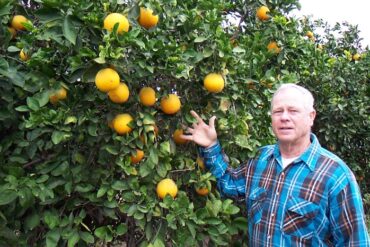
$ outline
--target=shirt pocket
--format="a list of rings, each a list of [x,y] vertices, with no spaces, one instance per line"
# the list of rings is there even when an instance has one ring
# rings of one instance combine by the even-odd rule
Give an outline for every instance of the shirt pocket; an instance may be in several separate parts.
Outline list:
[[[284,217],[283,228],[284,233],[287,234],[304,238],[308,238],[312,237],[315,232],[316,227],[315,224],[315,218],[319,212],[320,206],[312,202],[299,198],[290,198],[287,203],[285,215]]]
[[[259,223],[261,219],[262,215],[263,205],[265,201],[267,192],[264,188],[258,187],[252,191],[252,192],[249,197],[249,204],[248,215],[249,221],[253,222],[255,224]]]

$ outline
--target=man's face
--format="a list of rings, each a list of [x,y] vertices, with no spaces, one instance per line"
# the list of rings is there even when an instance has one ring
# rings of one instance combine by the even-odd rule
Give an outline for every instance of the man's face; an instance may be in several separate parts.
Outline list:
[[[309,110],[307,106],[305,108],[304,100],[302,94],[297,89],[291,88],[281,90],[274,98],[273,97],[271,114],[272,118],[272,125],[273,131],[278,140],[283,144],[294,144],[298,145],[308,140],[310,135],[311,129],[315,116],[315,110]]]

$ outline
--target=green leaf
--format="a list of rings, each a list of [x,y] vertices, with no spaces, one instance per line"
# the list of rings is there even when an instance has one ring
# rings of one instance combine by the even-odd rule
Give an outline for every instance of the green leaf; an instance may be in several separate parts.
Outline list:
[[[202,36],[197,37],[194,41],[194,43],[199,43],[203,42],[207,40],[207,38]]]
[[[36,213],[34,213],[30,215],[26,218],[25,222],[24,226],[25,224],[26,229],[31,230],[33,229],[40,224],[40,216]]]
[[[72,21],[72,17],[69,15],[68,15],[64,18],[63,27],[62,25],[63,33],[63,34],[67,40],[71,42],[74,46],[76,44],[77,32],[75,27]]]
[[[16,111],[23,112],[28,112],[30,109],[28,106],[24,105],[20,106],[19,106],[15,108]]]
[[[27,97],[27,105],[31,110],[35,111],[39,110],[40,106],[37,100],[31,97]]]
[[[46,237],[46,246],[49,247],[56,247],[59,241],[60,237],[60,233],[59,229],[53,229],[55,230],[51,230],[47,232]]]
[[[128,184],[126,182],[117,180],[112,184],[112,189],[117,190],[127,190],[128,188]]]
[[[238,46],[234,48],[233,47],[233,52],[236,53],[245,53],[245,49],[242,48]]]
[[[104,240],[105,240],[108,233],[108,229],[109,230],[106,226],[100,226],[102,227],[97,227],[99,228],[95,229],[94,233],[96,237],[97,236],[99,239]]]
[[[121,235],[125,234],[128,230],[128,228],[126,224],[121,223],[120,226],[119,224],[116,230],[116,234],[120,236]]]
[[[105,195],[108,190],[108,187],[104,186],[100,188],[99,189],[97,193],[97,198],[99,198]]]
[[[11,3],[13,1],[8,1],[5,5],[3,0],[0,6],[0,16],[10,15],[10,11],[12,10],[13,6]]]
[[[90,244],[94,243],[94,239],[93,235],[88,232],[80,231],[79,234],[82,240],[86,242],[87,243],[92,243]]]
[[[162,240],[158,238],[156,239],[155,240],[152,246],[155,247],[165,247],[165,246]]]
[[[58,215],[55,212],[47,211],[44,214],[44,215],[43,219],[46,224],[47,224],[50,229],[52,229],[56,227],[59,223],[59,219]]]
[[[17,48],[19,47],[13,46],[9,46],[7,49],[8,52],[18,52],[22,49]]]
[[[73,232],[71,236],[69,236],[68,241],[68,247],[72,247],[76,246],[77,242],[78,243],[80,239],[80,237],[77,231],[75,230],[73,230]]]
[[[44,91],[42,92],[35,95],[35,96],[37,100],[40,107],[42,107],[46,105],[49,101],[49,93],[48,91]]]
[[[51,138],[53,143],[54,144],[56,145],[63,141],[69,139],[67,138],[71,137],[71,134],[69,133],[64,132],[56,130],[57,131],[53,131]]]
[[[0,192],[1,197],[0,195],[0,205],[4,205],[9,204],[12,202],[18,197],[17,192],[12,190],[7,189]]]

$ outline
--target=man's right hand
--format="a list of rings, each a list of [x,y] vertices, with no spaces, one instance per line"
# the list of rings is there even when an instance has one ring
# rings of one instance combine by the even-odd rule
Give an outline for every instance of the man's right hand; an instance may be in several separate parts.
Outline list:
[[[192,128],[188,127],[186,132],[189,134],[183,135],[182,134],[181,138],[192,141],[199,145],[203,147],[210,147],[216,144],[217,142],[217,135],[215,127],[215,121],[216,117],[214,116],[210,118],[208,126],[203,120],[202,120],[196,112],[192,110],[190,113],[197,121],[198,122],[194,123]]]

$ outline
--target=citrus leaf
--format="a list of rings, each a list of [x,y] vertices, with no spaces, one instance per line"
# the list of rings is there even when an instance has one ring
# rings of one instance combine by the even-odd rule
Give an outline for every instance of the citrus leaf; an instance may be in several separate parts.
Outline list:
[[[63,33],[63,34],[67,40],[71,42],[74,46],[76,44],[77,32],[74,26],[72,21],[72,17],[69,15],[68,15],[64,18],[63,27],[62,25]]]
[[[60,234],[59,229],[55,229],[50,231],[46,234],[46,246],[49,247],[56,247],[60,238]]]
[[[85,232],[81,231],[80,233],[79,231],[79,234],[82,240],[83,240],[87,243],[94,243],[94,239],[93,235],[87,232]]]
[[[0,201],[0,205],[5,205],[10,203],[14,201],[18,196],[16,192],[16,191],[6,189],[6,190],[1,191]]]

